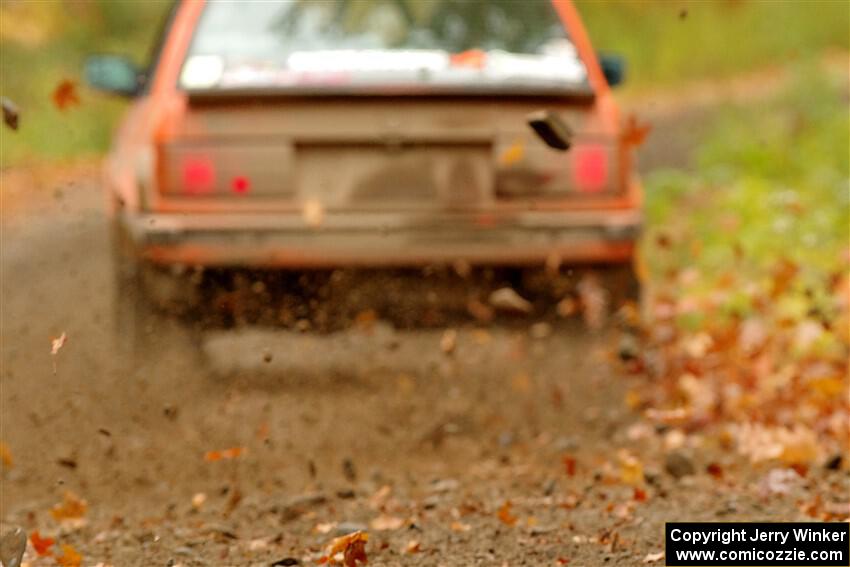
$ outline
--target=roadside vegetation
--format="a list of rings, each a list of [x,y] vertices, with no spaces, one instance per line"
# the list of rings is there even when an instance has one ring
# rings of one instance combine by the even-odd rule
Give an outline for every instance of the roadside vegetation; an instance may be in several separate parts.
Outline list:
[[[804,470],[813,465],[839,466],[847,446],[849,330],[850,200],[847,75],[831,79],[812,72],[801,72],[793,87],[753,112],[751,108],[731,108],[722,116],[698,153],[695,171],[659,171],[647,181],[649,233],[643,244],[651,296],[646,351],[630,364],[633,370],[650,377],[654,388],[632,398],[632,403],[645,409],[651,418],[696,434],[710,432],[754,461],[779,462]]]

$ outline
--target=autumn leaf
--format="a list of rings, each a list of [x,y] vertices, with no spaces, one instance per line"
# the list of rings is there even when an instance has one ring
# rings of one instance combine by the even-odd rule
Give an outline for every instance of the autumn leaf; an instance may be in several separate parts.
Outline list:
[[[571,477],[575,476],[576,472],[576,460],[573,456],[566,455],[562,457],[562,461],[564,465],[566,474]]]
[[[57,564],[62,567],[80,567],[83,558],[71,545],[65,544],[61,544],[62,554],[55,557]]]
[[[511,502],[506,500],[499,509],[497,513],[498,519],[503,523],[509,526],[514,526],[519,519],[511,513]]]
[[[37,530],[30,533],[30,541],[38,556],[51,555],[50,547],[54,546],[55,540],[52,538],[42,538]]]
[[[643,465],[638,459],[627,452],[623,451],[619,454],[620,466],[621,464],[620,475],[620,479],[624,484],[635,485],[642,485],[644,481]]]
[[[0,462],[2,462],[3,466],[7,468],[12,468],[14,464],[13,456],[10,449],[6,443],[0,441]]]
[[[65,344],[67,340],[67,336],[64,331],[59,337],[52,339],[51,344],[51,355],[56,356],[61,349]]]
[[[60,111],[64,111],[73,106],[79,105],[80,101],[77,91],[77,85],[75,81],[65,79],[60,82],[54,90],[52,95],[53,103]]]
[[[52,339],[51,344],[51,354],[53,358],[53,373],[56,374],[57,370],[56,362],[55,358],[59,351],[65,344],[67,340],[67,336],[64,331],[59,337]]]
[[[723,468],[717,463],[711,463],[706,466],[706,472],[714,478],[720,480],[723,478],[724,474]]]
[[[327,549],[326,553],[319,561],[323,563],[336,564],[337,562],[336,556],[341,553],[343,556],[343,565],[346,567],[357,567],[357,562],[367,563],[368,562],[365,550],[365,545],[368,540],[368,533],[361,531],[357,531],[350,534],[336,538],[331,542]]]
[[[778,262],[773,272],[773,288],[771,292],[772,299],[775,299],[787,291],[792,281],[799,271],[799,267],[793,262],[784,258]]]
[[[58,521],[81,518],[85,515],[87,509],[87,505],[86,501],[77,496],[73,492],[67,491],[64,496],[62,504],[57,504],[52,508],[50,512],[53,518]]]
[[[652,128],[650,124],[646,123],[641,124],[634,115],[630,115],[627,119],[621,134],[621,143],[627,147],[636,148],[644,143]]]
[[[421,545],[420,541],[416,540],[410,540],[406,546],[404,552],[408,554],[417,553],[421,551]]]
[[[243,454],[246,450],[244,447],[234,447],[229,449],[209,451],[204,455],[204,460],[208,462],[214,462],[222,460],[229,460],[237,458]]]

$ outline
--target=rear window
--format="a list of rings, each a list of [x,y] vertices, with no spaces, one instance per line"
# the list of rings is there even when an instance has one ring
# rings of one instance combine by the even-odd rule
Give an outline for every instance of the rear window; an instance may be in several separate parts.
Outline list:
[[[549,0],[296,0],[284,2],[219,0],[206,3],[180,76],[180,84],[184,89],[281,88],[390,87],[394,86],[449,87],[573,88],[586,85],[586,70]]]

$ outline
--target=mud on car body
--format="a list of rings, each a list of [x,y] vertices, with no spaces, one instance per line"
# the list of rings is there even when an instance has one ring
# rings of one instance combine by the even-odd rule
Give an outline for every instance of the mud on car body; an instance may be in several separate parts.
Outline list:
[[[641,192],[629,149],[621,141],[621,120],[609,86],[620,79],[616,61],[598,60],[575,8],[569,0],[385,1],[208,2],[188,0],[174,4],[150,68],[143,72],[121,57],[96,55],[87,62],[87,77],[94,86],[133,98],[106,163],[104,186],[113,220],[119,307],[126,334],[151,325],[144,315],[157,305],[230,323],[252,317],[288,325],[318,313],[317,301],[333,295],[349,267],[367,271],[375,292],[348,294],[380,303],[393,296],[392,287],[372,269],[438,272],[451,265],[454,274],[482,269],[485,281],[463,285],[465,298],[505,281],[529,280],[527,269],[591,266],[626,276],[628,293],[634,294],[631,265],[641,220]],[[569,130],[568,151],[556,151],[526,123],[529,116],[542,111]],[[411,296],[399,288],[397,300]],[[259,314],[248,315],[253,301]],[[270,308],[271,294],[281,300]]]

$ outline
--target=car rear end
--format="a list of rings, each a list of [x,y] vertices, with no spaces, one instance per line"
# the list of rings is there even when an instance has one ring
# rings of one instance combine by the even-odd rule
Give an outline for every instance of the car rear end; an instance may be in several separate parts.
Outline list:
[[[629,266],[640,226],[640,194],[627,147],[621,143],[618,114],[571,4],[540,2],[455,3],[376,2],[370,11],[358,3],[342,0],[336,3],[183,3],[175,17],[193,33],[173,33],[169,52],[171,76],[160,69],[159,111],[153,125],[138,206],[118,215],[144,261],[166,268],[279,270],[453,266]],[[528,115],[543,110],[558,116],[570,129],[569,151],[554,151],[527,126]],[[506,18],[519,9],[526,24],[512,27]],[[490,31],[472,28],[477,20],[493,22]],[[374,29],[388,31],[376,40]],[[459,21],[468,28],[451,31]]]
[[[227,266],[290,267],[358,265],[417,265],[429,262],[461,260],[492,264],[533,264],[555,254],[565,262],[624,261],[631,256],[640,214],[631,201],[616,138],[595,119],[593,103],[468,97],[439,99],[412,97],[388,101],[382,97],[256,99],[191,97],[174,135],[157,148],[158,183],[155,209],[133,217],[134,230],[145,247],[145,256],[156,262]],[[525,123],[525,116],[543,105],[559,112],[578,133],[569,152],[557,153],[538,140]]]

